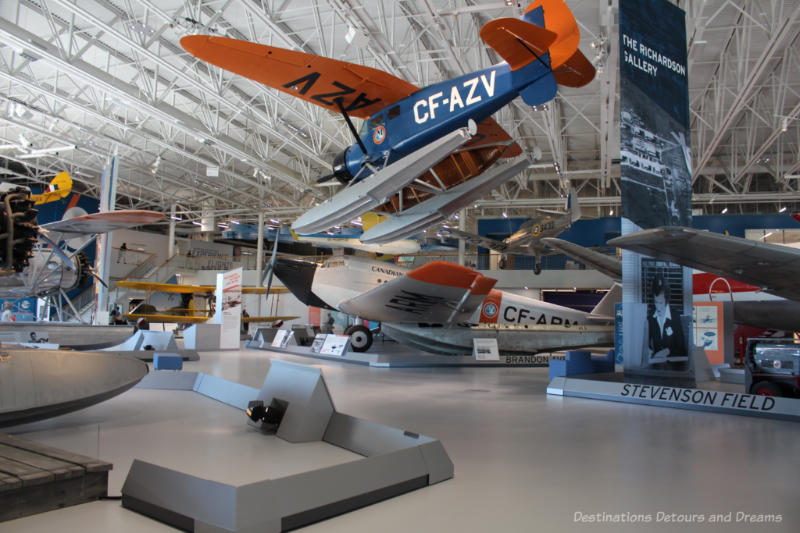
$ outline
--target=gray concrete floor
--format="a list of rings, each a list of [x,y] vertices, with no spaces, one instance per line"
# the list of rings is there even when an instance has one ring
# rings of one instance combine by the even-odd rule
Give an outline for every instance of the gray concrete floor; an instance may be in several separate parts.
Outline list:
[[[186,370],[198,370],[258,388],[264,380],[270,356],[321,367],[338,411],[441,439],[455,465],[454,479],[307,527],[307,532],[508,531],[800,531],[800,508],[797,504],[800,425],[789,422],[570,398],[546,396],[547,368],[412,368],[380,369],[252,350],[202,353],[200,361],[184,365]],[[68,449],[115,462],[110,492],[118,491],[131,459],[144,455],[168,467],[234,471],[247,476],[253,464],[241,464],[256,445],[238,414],[234,420],[205,401],[194,402],[187,393],[133,390],[103,404],[49,421],[10,429],[14,433]],[[0,524],[0,532],[105,531],[168,531],[167,527],[122,508],[117,501],[103,501]],[[576,521],[576,516],[590,519],[598,513],[651,515],[651,523],[626,524],[609,520],[601,524]],[[319,465],[348,460],[347,453],[328,455],[328,450],[308,449]],[[197,444],[180,453],[169,446],[176,431]],[[780,515],[780,523],[745,523],[744,515],[757,519],[762,515]],[[729,515],[732,522],[708,523],[713,515]],[[286,449],[282,457],[294,457],[296,452]],[[139,402],[158,406],[145,410]],[[681,522],[665,522],[665,515]]]

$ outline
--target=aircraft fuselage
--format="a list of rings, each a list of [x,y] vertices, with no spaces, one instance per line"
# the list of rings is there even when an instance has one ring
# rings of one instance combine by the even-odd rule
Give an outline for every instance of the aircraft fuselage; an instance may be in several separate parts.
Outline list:
[[[480,123],[517,97],[522,90],[547,76],[550,72],[545,54],[543,62],[535,61],[513,72],[507,63],[503,62],[484,69],[425,87],[385,109],[374,114],[363,123],[359,135],[367,150],[367,158],[357,143],[346,149],[345,163],[349,172],[354,176],[360,171],[365,160],[369,160],[376,169],[393,162],[458,128],[467,126],[469,120]],[[359,180],[369,175],[369,170],[365,169],[358,176]]]
[[[395,278],[405,275],[410,269],[387,263],[350,256],[332,258],[312,270],[306,270],[302,277],[296,269],[293,277],[288,271],[288,260],[278,259],[275,272],[281,281],[305,304],[310,297],[315,297],[329,308],[339,310],[339,303],[353,298]],[[564,307],[497,289],[491,291],[467,322],[478,323],[528,325],[548,325],[565,326],[589,324],[589,313]],[[373,319],[368,308],[357,315],[368,320]],[[410,306],[416,302],[405,302]],[[309,295],[308,285],[312,288]],[[392,305],[392,301],[385,304]]]

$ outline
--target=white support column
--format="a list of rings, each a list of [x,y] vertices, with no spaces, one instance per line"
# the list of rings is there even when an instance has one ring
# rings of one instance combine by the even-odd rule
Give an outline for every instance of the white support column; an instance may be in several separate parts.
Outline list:
[[[464,267],[465,263],[465,241],[462,239],[458,239],[458,264]],[[459,222],[458,226],[460,231],[466,231],[466,209],[462,209],[459,214]]]
[[[170,258],[175,254],[175,240],[176,218],[176,205],[172,203],[170,210],[170,217],[168,235],[168,252],[167,257]]]
[[[97,325],[107,325],[109,316],[108,305],[108,292],[107,285],[109,281],[111,254],[110,237],[108,233],[100,233],[96,239],[96,256],[95,263],[98,278],[105,283],[95,282],[95,308],[92,322]],[[115,207],[116,189],[118,173],[118,164],[116,151],[104,170],[101,180],[100,203],[99,208],[100,212],[113,211]]]
[[[257,226],[258,224],[257,235],[257,250],[256,267],[257,275],[260,276],[263,269],[263,249],[264,227],[264,214],[259,212]]]

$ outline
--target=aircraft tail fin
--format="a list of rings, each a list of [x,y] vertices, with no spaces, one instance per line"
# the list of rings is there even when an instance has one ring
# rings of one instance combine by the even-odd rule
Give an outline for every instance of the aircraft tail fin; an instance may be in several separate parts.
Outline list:
[[[622,301],[622,285],[615,283],[590,313],[591,316],[599,318],[608,318],[613,319],[615,311],[615,304]]]
[[[361,215],[362,228],[365,232],[369,229],[375,226],[381,222],[387,219],[387,217],[373,212],[368,212]]]
[[[506,18],[497,19],[489,22],[481,29],[480,37],[510,65],[512,71],[520,69],[535,61],[539,61],[545,64],[551,69],[555,80],[558,84],[574,87],[581,87],[587,84],[594,78],[595,70],[593,66],[578,48],[580,37],[580,32],[574,16],[563,0],[535,0],[527,8],[522,19]],[[526,96],[523,91],[523,99],[530,105],[538,105],[544,97]]]
[[[574,188],[571,188],[568,195],[566,209],[570,216],[570,222],[573,223],[581,218],[581,209],[578,201],[577,194]]]
[[[32,194],[30,199],[34,200],[34,205],[39,205],[64,198],[71,192],[72,186],[72,180],[68,172],[62,171],[53,178],[42,194]]]
[[[510,66],[512,71],[517,70],[526,66],[548,52],[548,48],[556,41],[558,34],[544,28],[542,24],[537,24],[514,18],[499,18],[489,22],[482,27],[480,34],[483,41],[497,52]]]

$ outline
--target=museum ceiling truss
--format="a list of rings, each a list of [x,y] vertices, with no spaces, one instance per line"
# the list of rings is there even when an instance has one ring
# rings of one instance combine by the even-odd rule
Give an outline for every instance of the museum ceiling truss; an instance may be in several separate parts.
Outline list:
[[[254,220],[257,213],[288,221],[335,193],[336,188],[314,185],[315,178],[330,173],[332,157],[354,142],[342,117],[193,58],[180,47],[179,39],[188,34],[213,34],[254,41],[371,66],[423,86],[482,68],[500,60],[479,38],[479,29],[492,18],[521,16],[525,2],[462,0],[215,0],[211,1],[147,0],[10,0],[0,3],[0,166],[5,180],[35,185],[46,184],[57,171],[68,170],[80,191],[96,196],[104,164],[116,151],[120,161],[118,200],[121,206],[169,211],[173,204],[186,222],[211,209],[220,215]],[[791,0],[682,0],[677,3],[686,10],[695,204],[711,214],[729,206],[744,212],[778,210],[782,205],[800,205],[800,41],[800,5]],[[532,108],[518,99],[495,117],[533,159],[527,170],[476,203],[470,214],[497,214],[500,208],[530,215],[532,208],[559,206],[570,186],[578,188],[582,205],[603,215],[619,205],[618,0],[568,0],[581,29],[581,48],[597,69],[597,79],[583,88],[566,88],[550,103]]]

